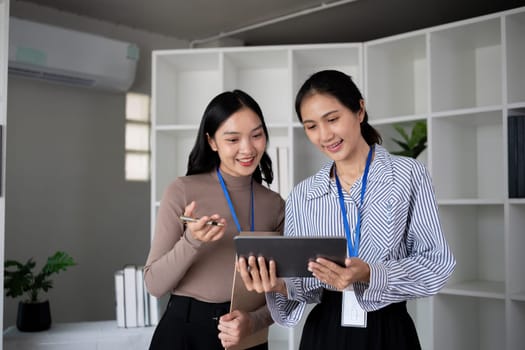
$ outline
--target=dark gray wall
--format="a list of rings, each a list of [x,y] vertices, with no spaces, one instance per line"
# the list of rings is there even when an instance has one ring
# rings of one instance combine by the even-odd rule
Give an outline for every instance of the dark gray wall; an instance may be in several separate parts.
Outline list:
[[[58,249],[68,251],[78,263],[76,267],[55,277],[56,286],[49,295],[54,319],[58,321],[109,319],[114,318],[113,272],[126,263],[141,263],[147,253],[149,241],[149,182],[126,182],[124,178],[124,94],[108,94],[76,88],[71,88],[9,78],[9,83],[6,183],[6,258],[26,259],[34,256],[41,263]],[[13,323],[6,319],[5,326]],[[6,312],[9,304],[6,299]]]
[[[74,257],[78,265],[54,277],[55,286],[48,294],[51,305],[53,322],[104,320],[115,318],[113,273],[127,263],[144,264],[149,247],[150,235],[150,184],[142,182],[125,182],[124,174],[125,92],[114,93],[10,77],[8,81],[5,258],[24,260],[33,257],[38,263],[37,268],[41,267],[47,257],[57,250],[65,250]],[[12,2],[11,15],[102,35],[138,44],[141,54],[135,82],[131,90],[149,94],[151,89],[151,49],[158,49],[187,47],[188,43],[179,40],[47,9],[25,3]],[[18,299],[4,298],[4,329],[15,323]]]

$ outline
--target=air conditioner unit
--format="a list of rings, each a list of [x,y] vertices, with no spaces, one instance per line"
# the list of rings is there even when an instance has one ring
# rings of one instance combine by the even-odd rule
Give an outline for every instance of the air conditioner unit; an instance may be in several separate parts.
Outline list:
[[[9,50],[8,70],[11,75],[48,81],[57,83],[119,91],[125,91],[130,88],[134,80],[139,53],[138,47],[132,44],[95,35],[10,17]]]

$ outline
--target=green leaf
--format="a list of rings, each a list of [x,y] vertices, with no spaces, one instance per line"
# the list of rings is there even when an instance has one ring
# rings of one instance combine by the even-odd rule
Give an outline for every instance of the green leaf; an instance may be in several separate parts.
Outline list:
[[[396,143],[404,150],[409,150],[410,148],[408,144],[398,140],[392,140]]]
[[[405,131],[402,126],[398,125],[394,125],[394,127],[399,134],[401,135],[404,140],[408,143],[410,139],[409,139],[408,135]]]
[[[4,288],[7,296],[15,298],[25,294],[29,297],[25,302],[35,302],[39,301],[38,296],[40,291],[46,292],[53,287],[53,281],[48,277],[52,274],[67,270],[68,267],[76,265],[72,257],[64,252],[58,251],[52,256],[48,258],[40,273],[35,276],[32,272],[36,265],[35,261],[31,258],[24,264],[14,260],[6,260],[4,263]]]
[[[6,290],[6,296],[15,297],[21,296],[31,288],[31,284],[33,280],[32,269],[36,266],[35,262],[30,258],[25,264],[23,264],[13,260],[9,260],[5,261],[4,266],[4,287]],[[11,269],[14,267],[15,269]]]
[[[41,288],[46,292],[53,287],[53,282],[50,280],[45,280],[44,282],[43,280],[42,286]]]
[[[415,158],[422,152],[426,149],[427,136],[427,132],[426,121],[418,121],[413,124],[410,134],[410,138],[408,134],[402,126],[398,124],[393,125],[394,128],[399,134],[404,141],[402,141],[392,138],[392,141],[402,148],[400,151],[393,151],[390,153],[397,155],[405,156]]]
[[[58,251],[52,256],[48,258],[47,262],[41,271],[46,275],[50,275],[54,273],[58,273],[60,271],[65,271],[68,267],[76,265],[76,264],[71,256],[64,252]]]

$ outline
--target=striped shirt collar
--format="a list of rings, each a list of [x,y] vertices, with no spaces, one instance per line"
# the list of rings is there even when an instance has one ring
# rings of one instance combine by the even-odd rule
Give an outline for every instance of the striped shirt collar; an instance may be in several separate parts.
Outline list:
[[[385,148],[377,144],[375,146],[375,156],[370,168],[368,179],[369,182],[392,182],[393,180],[392,160],[391,156]],[[313,176],[312,183],[306,195],[307,200],[311,200],[326,195],[330,193],[331,171],[334,161],[331,161],[327,163]],[[360,179],[357,181],[361,181],[361,177]]]

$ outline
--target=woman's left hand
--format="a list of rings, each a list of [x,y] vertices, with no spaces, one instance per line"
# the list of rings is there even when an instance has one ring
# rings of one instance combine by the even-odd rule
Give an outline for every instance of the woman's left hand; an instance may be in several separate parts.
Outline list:
[[[338,290],[343,290],[351,284],[355,282],[364,282],[368,283],[370,279],[370,269],[368,264],[359,258],[354,257],[352,258],[346,258],[344,268],[336,263],[324,258],[318,258],[314,261],[310,261],[308,264],[308,268],[317,279],[326,284],[333,286]]]
[[[239,343],[241,339],[253,333],[253,323],[250,315],[246,312],[238,310],[235,310],[220,317],[218,326],[219,332],[219,339],[221,340],[222,346],[226,349]]]

